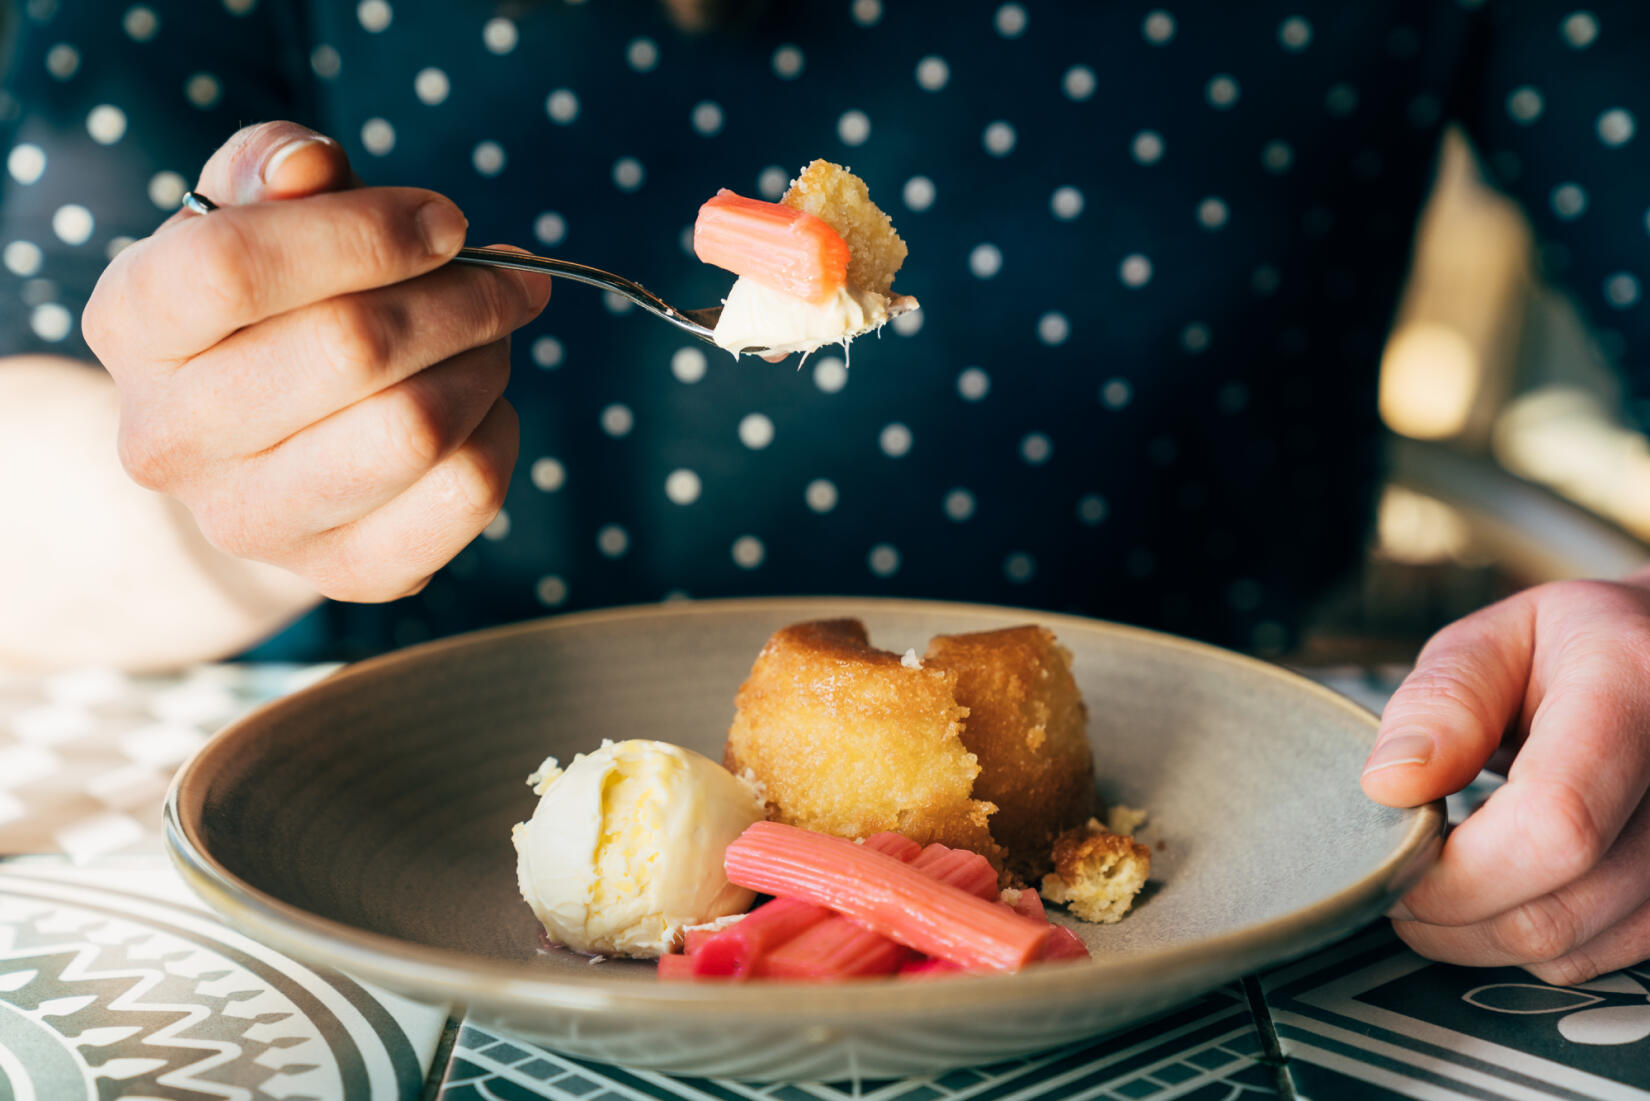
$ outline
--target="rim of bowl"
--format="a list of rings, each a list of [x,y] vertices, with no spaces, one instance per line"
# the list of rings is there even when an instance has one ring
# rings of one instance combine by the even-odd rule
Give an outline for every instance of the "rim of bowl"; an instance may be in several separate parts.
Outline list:
[[[695,1011],[812,1023],[835,1017],[867,1024],[917,1011],[948,1016],[1002,1008],[1006,1000],[1082,1003],[1101,992],[1186,972],[1232,975],[1304,954],[1383,912],[1433,862],[1441,845],[1445,813],[1442,799],[1403,811],[1411,818],[1403,839],[1377,867],[1347,887],[1287,914],[1200,941],[1002,975],[955,976],[940,984],[868,979],[846,984],[770,982],[743,984],[666,983],[586,977],[524,977],[519,964],[490,960],[376,933],[312,913],[258,889],[230,872],[203,844],[199,817],[215,763],[274,715],[307,705],[311,693],[379,675],[381,671],[520,635],[579,629],[591,623],[735,613],[797,614],[815,618],[836,613],[898,612],[1031,618],[1060,632],[1097,632],[1197,654],[1291,686],[1338,708],[1374,733],[1379,720],[1360,704],[1292,670],[1228,649],[1166,633],[1087,617],[1004,605],[873,597],[750,597],[620,606],[503,625],[426,642],[346,665],[316,683],[263,704],[221,729],[176,774],[165,798],[164,829],[168,852],[191,888],[239,930],[307,963],[327,965],[405,992],[477,1008],[671,1015]]]

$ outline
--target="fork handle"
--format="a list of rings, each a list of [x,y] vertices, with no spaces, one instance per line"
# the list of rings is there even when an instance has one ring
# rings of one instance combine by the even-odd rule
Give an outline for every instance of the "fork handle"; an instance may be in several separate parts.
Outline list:
[[[653,314],[702,339],[711,339],[711,331],[674,308],[636,282],[604,270],[564,260],[499,249],[464,247],[454,257],[455,262],[495,266],[547,274],[580,282],[618,294]]]

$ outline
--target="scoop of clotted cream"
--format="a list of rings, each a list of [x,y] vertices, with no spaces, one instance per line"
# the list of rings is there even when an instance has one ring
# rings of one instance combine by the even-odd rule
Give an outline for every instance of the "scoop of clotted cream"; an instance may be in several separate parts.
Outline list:
[[[880,327],[893,317],[918,307],[917,300],[909,296],[887,295],[871,290],[846,286],[822,302],[810,302],[787,294],[741,276],[730,290],[713,333],[717,345],[736,354],[750,348],[775,353],[809,352],[829,343],[843,343]]]
[[[582,952],[629,956],[659,956],[673,949],[682,928],[747,910],[754,894],[728,883],[723,866],[724,849],[750,824],[764,818],[764,806],[755,788],[702,755],[658,740],[604,741],[594,753],[577,755],[564,771],[551,759],[528,779],[541,799],[530,821],[513,827],[520,890],[552,940]]]

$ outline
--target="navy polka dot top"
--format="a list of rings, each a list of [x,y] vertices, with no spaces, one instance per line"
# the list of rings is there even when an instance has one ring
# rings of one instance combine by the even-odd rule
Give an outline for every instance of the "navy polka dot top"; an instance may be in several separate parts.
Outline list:
[[[515,336],[509,397],[522,414],[520,459],[503,513],[417,597],[380,607],[327,607],[324,651],[348,655],[546,612],[678,597],[822,593],[942,597],[1084,612],[1266,651],[1288,646],[1302,609],[1360,557],[1379,473],[1375,378],[1443,125],[1458,121],[1554,247],[1545,253],[1613,350],[1636,400],[1650,399],[1650,133],[1648,7],[1633,0],[1542,0],[1119,4],[889,0],[769,3],[704,33],[684,33],[657,3],[355,0],[29,0],[21,6],[0,113],[8,142],[0,246],[4,350],[86,355],[79,314],[107,258],[165,218],[216,145],[246,122],[293,117],[339,138],[364,182],[430,186],[460,203],[474,244],[505,242],[626,273],[686,307],[717,303],[732,277],[693,259],[688,236],[698,205],[720,187],[771,200],[815,156],[849,165],[911,246],[896,286],[925,305],[873,337],[777,365],[727,356],[584,286],[560,284],[543,316]]]

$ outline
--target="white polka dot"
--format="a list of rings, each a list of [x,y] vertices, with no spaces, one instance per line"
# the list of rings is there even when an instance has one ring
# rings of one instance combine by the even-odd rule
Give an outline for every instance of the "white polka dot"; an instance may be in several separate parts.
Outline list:
[[[1565,221],[1575,220],[1585,212],[1588,201],[1586,193],[1579,185],[1572,183],[1565,183],[1554,188],[1550,196],[1550,204],[1556,216]]]
[[[21,296],[24,302],[31,306],[39,305],[55,301],[58,295],[58,287],[52,280],[44,278],[32,278],[25,281],[22,290]]]
[[[395,129],[388,120],[376,117],[367,120],[362,126],[361,139],[363,146],[370,155],[385,156],[393,150],[396,139]]]
[[[1132,398],[1132,387],[1127,381],[1119,378],[1114,378],[1104,383],[1101,387],[1099,393],[1099,399],[1104,406],[1111,410],[1121,410],[1129,404]]]
[[[753,412],[742,418],[737,429],[739,439],[743,445],[752,450],[760,450],[769,446],[773,441],[775,434],[775,427],[771,419],[763,413]]]
[[[1240,94],[1240,89],[1234,78],[1225,74],[1218,74],[1207,83],[1205,95],[1210,105],[1218,109],[1227,109],[1236,103]]]
[[[361,0],[357,7],[357,18],[363,28],[370,33],[380,33],[388,28],[393,18],[392,7],[384,0]]]
[[[1544,108],[1544,100],[1541,94],[1536,88],[1529,86],[1521,86],[1513,91],[1508,97],[1506,107],[1509,115],[1514,121],[1524,124],[1532,123],[1542,115]]]
[[[1016,143],[1017,135],[1012,125],[1001,119],[987,125],[982,135],[982,143],[987,153],[993,156],[1002,157],[1012,152]]]
[[[544,456],[535,460],[530,470],[531,480],[535,487],[544,492],[555,492],[562,488],[566,480],[566,472],[562,463],[553,457]]]
[[[669,500],[678,505],[688,505],[694,503],[700,496],[702,489],[701,479],[695,471],[685,468],[678,468],[668,475],[665,482],[665,493]]]
[[[1593,43],[1599,32],[1598,22],[1591,12],[1581,10],[1571,14],[1564,19],[1561,25],[1561,33],[1566,42],[1575,49],[1584,49]]]
[[[757,178],[757,192],[770,201],[777,201],[781,198],[789,183],[788,173],[781,166],[774,165],[764,168]]]
[[[1012,583],[1021,584],[1030,581],[1035,573],[1035,559],[1026,552],[1013,552],[1004,560],[1004,569],[1005,577]]]
[[[434,106],[446,101],[450,92],[450,80],[444,71],[435,67],[426,67],[416,74],[414,82],[415,95],[424,105]]]
[[[224,8],[233,16],[243,16],[249,14],[256,6],[258,0],[222,0]]]
[[[1597,120],[1596,127],[1601,141],[1608,146],[1617,147],[1625,144],[1632,139],[1636,131],[1636,120],[1630,112],[1622,108],[1612,108],[1602,113]]]
[[[52,218],[52,228],[57,237],[67,244],[76,246],[86,243],[94,230],[94,219],[92,213],[84,206],[77,204],[65,204],[55,211]]]
[[[1051,311],[1042,315],[1037,322],[1037,335],[1040,342],[1050,346],[1056,346],[1064,343],[1070,335],[1070,325],[1066,316],[1059,312]]]
[[[1165,45],[1173,38],[1176,28],[1175,20],[1169,12],[1158,9],[1148,13],[1142,23],[1142,34],[1146,41],[1154,45]]]
[[[485,177],[496,177],[504,170],[507,160],[505,150],[497,141],[485,140],[476,145],[472,152],[472,164],[476,172]]]
[[[22,143],[13,147],[7,158],[8,173],[19,183],[29,185],[38,181],[44,173],[47,163],[46,153],[39,146],[31,143]]]
[[[638,72],[649,72],[657,66],[659,59],[659,50],[657,45],[652,39],[645,37],[637,37],[628,44],[626,51],[626,61],[630,68]]]
[[[612,179],[617,188],[625,192],[633,192],[639,189],[645,181],[645,170],[640,161],[633,157],[622,157],[615,161],[612,170]]]
[[[545,369],[553,369],[559,367],[564,359],[564,345],[555,336],[541,335],[534,340],[531,349],[531,356],[536,365]]]
[[[1207,326],[1200,322],[1194,322],[1187,325],[1182,331],[1180,337],[1181,346],[1186,352],[1194,354],[1200,353],[1206,349],[1210,343],[1211,335]]]
[[[930,92],[937,92],[945,87],[950,76],[948,63],[942,58],[936,55],[928,55],[918,61],[915,71],[915,79],[919,87]]]
[[[1149,258],[1142,254],[1136,253],[1124,257],[1119,266],[1119,277],[1125,286],[1136,288],[1146,285],[1152,277],[1153,267]]]
[[[127,248],[136,243],[136,238],[124,235],[117,235],[110,239],[105,250],[106,256],[110,261]]]
[[[1104,498],[1096,494],[1088,494],[1078,500],[1077,507],[1077,514],[1080,521],[1086,525],[1093,526],[1103,522],[1108,513],[1108,504]]]
[[[518,28],[512,20],[502,17],[494,17],[484,24],[482,35],[484,46],[491,52],[498,55],[508,54],[516,48],[519,38]]]
[[[1145,165],[1153,164],[1160,160],[1164,152],[1164,142],[1160,135],[1147,129],[1137,134],[1131,142],[1131,155],[1136,162]]]
[[[189,77],[185,84],[185,95],[191,104],[202,110],[211,108],[220,100],[222,91],[220,81],[212,73],[200,72]]]
[[[708,369],[708,359],[702,351],[693,347],[683,347],[673,353],[670,364],[673,375],[682,383],[693,384],[703,379]]]
[[[1251,276],[1250,286],[1253,292],[1258,296],[1266,297],[1276,292],[1281,281],[1281,275],[1277,269],[1269,265],[1261,265],[1255,269]]]
[[[546,101],[546,112],[551,121],[561,125],[568,125],[578,117],[580,107],[578,98],[574,92],[565,88],[558,88],[550,93]]]
[[[973,516],[978,505],[973,494],[965,488],[958,487],[946,492],[942,502],[942,508],[946,516],[954,522],[965,522]]]
[[[862,144],[869,138],[871,127],[870,120],[864,112],[857,110],[850,110],[843,113],[838,119],[837,128],[839,139],[845,144],[855,146]]]
[[[1281,173],[1289,169],[1293,161],[1293,150],[1289,144],[1280,140],[1274,140],[1263,147],[1261,155],[1262,164],[1269,171],[1275,174]]]
[[[322,44],[315,47],[310,56],[310,67],[319,78],[330,80],[336,78],[341,70],[341,56],[334,46]]]
[[[927,210],[934,202],[936,195],[935,184],[927,176],[915,176],[906,181],[902,194],[904,202],[909,209],[915,212]]]
[[[1022,438],[1019,448],[1021,459],[1029,465],[1043,465],[1052,457],[1053,443],[1045,433],[1033,432]]]
[[[43,259],[43,252],[38,246],[31,242],[19,240],[8,243],[0,253],[0,260],[9,271],[20,277],[30,277],[36,275],[40,269]]]
[[[1292,52],[1300,52],[1310,44],[1313,34],[1312,27],[1307,20],[1299,16],[1291,16],[1280,24],[1278,32],[1279,41],[1285,50]]]
[[[30,315],[30,328],[40,340],[51,342],[57,342],[66,338],[72,327],[73,319],[68,309],[57,303],[45,303],[34,307]]]
[[[1024,34],[1029,22],[1029,17],[1024,7],[1017,3],[1005,3],[998,8],[995,14],[994,22],[997,32],[1005,38],[1017,38]]]
[[[1083,101],[1089,99],[1095,92],[1098,84],[1096,76],[1092,69],[1083,65],[1075,65],[1066,71],[1062,79],[1062,88],[1065,95],[1073,101]]]
[[[1084,208],[1085,202],[1082,192],[1075,187],[1069,186],[1061,186],[1054,191],[1050,200],[1050,207],[1054,216],[1063,221],[1071,221],[1080,216]]]
[[[1359,100],[1357,89],[1345,83],[1337,83],[1331,87],[1326,95],[1325,105],[1330,114],[1339,117],[1349,116],[1356,108]]]
[[[80,55],[76,48],[66,43],[58,43],[48,50],[45,60],[47,70],[56,79],[66,81],[74,76],[80,65]]]
[[[485,539],[495,542],[501,541],[507,537],[511,529],[511,522],[509,514],[506,510],[501,509],[482,531],[482,535]]]
[[[548,575],[539,579],[535,586],[535,594],[538,600],[543,604],[550,607],[556,607],[565,603],[568,595],[568,585],[560,576]]]
[[[617,316],[628,313],[636,308],[636,303],[626,296],[612,291],[605,291],[602,296],[603,307],[611,314]]]
[[[975,402],[982,400],[989,393],[990,383],[988,374],[979,367],[968,367],[959,373],[956,384],[959,395],[966,401]]]
[[[559,213],[554,211],[546,211],[539,214],[534,220],[534,235],[541,243],[552,246],[559,245],[565,240],[567,229],[565,218]]]
[[[1239,382],[1231,382],[1222,386],[1217,393],[1216,397],[1217,405],[1223,413],[1234,414],[1241,412],[1247,406],[1249,395],[1247,386]]]
[[[822,514],[831,511],[838,502],[839,496],[837,487],[828,480],[822,478],[813,480],[804,489],[804,499],[808,508],[814,512]]]
[[[824,356],[816,362],[813,373],[813,382],[819,390],[826,393],[836,393],[844,388],[848,379],[848,370],[844,360],[836,356]]]
[[[869,568],[874,575],[885,578],[892,576],[898,571],[900,564],[900,555],[898,549],[889,544],[877,544],[871,548],[867,559]]]
[[[1209,230],[1218,230],[1227,223],[1229,216],[1229,211],[1225,202],[1219,198],[1211,196],[1201,201],[1197,207],[1196,218],[1200,225]]]
[[[774,73],[780,78],[786,80],[796,79],[803,71],[805,66],[805,58],[802,50],[791,44],[784,44],[774,50],[771,61]]]
[[[897,315],[893,318],[891,325],[895,333],[903,337],[910,337],[915,335],[921,330],[926,315],[921,310],[914,310]]]
[[[1628,309],[1636,304],[1640,297],[1640,288],[1638,280],[1631,273],[1619,272],[1608,276],[1604,284],[1604,296],[1611,306],[1618,309]]]
[[[724,123],[723,109],[716,103],[708,100],[698,103],[693,107],[690,117],[692,128],[702,136],[714,136],[722,130]]]
[[[616,558],[625,554],[629,548],[630,540],[628,533],[622,526],[615,524],[607,524],[598,530],[596,540],[598,549],[605,557]]]
[[[885,426],[879,434],[879,448],[889,458],[900,458],[906,456],[910,451],[913,444],[913,437],[910,429],[902,423],[894,422]]]
[[[153,176],[148,183],[147,192],[152,203],[157,207],[166,211],[174,210],[179,207],[183,195],[187,187],[183,177],[178,173],[170,171],[161,171]]]
[[[152,39],[159,29],[159,18],[152,9],[143,5],[136,5],[127,10],[123,18],[123,27],[128,36],[138,42],[146,42]]]
[[[735,540],[731,548],[731,555],[735,564],[741,568],[749,570],[759,567],[765,559],[765,546],[756,536],[744,535]]]
[[[634,426],[634,416],[630,408],[621,403],[614,403],[605,407],[600,414],[600,423],[603,430],[610,437],[621,438],[629,434]]]
[[[1002,267],[1003,257],[999,247],[990,243],[981,243],[971,251],[968,262],[970,270],[978,279],[989,279],[998,274]]]
[[[876,24],[882,18],[882,5],[881,0],[853,0],[850,9],[851,16],[855,23],[861,26],[868,27]]]

